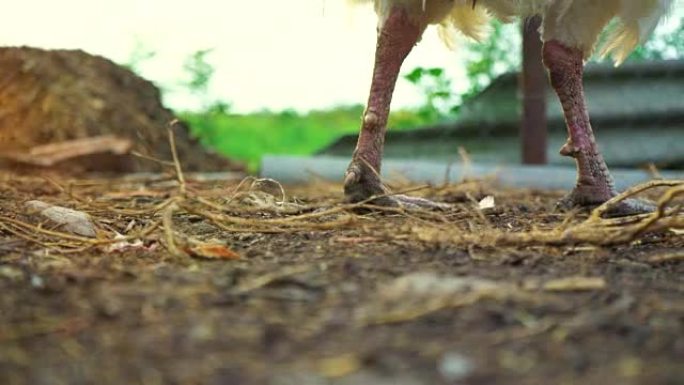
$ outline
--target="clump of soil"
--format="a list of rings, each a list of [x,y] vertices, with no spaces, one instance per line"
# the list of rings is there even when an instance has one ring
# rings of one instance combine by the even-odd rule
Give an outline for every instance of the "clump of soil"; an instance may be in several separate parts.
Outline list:
[[[133,150],[151,157],[166,160],[171,159],[166,127],[175,117],[173,113],[162,105],[159,90],[150,82],[107,59],[78,50],[46,50],[24,47],[0,48],[0,153],[27,152],[36,146],[105,135],[113,135],[133,141]],[[222,171],[242,169],[242,165],[208,152],[189,134],[188,127],[181,122],[175,131],[178,151],[186,170]],[[115,157],[114,161],[77,162],[89,170],[108,171],[115,169],[122,171],[159,171],[160,164],[129,155]]]

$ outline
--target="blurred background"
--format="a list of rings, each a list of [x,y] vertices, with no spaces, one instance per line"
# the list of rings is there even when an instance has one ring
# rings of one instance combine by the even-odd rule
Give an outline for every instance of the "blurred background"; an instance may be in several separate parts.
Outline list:
[[[375,16],[370,6],[351,7],[341,0],[270,0],[254,2],[233,0],[196,0],[191,3],[165,0],[63,0],[59,1],[27,0],[12,5],[11,14],[0,26],[3,46],[28,46],[49,49],[81,49],[91,54],[101,55],[153,82],[161,92],[162,102],[186,123],[203,145],[228,157],[245,163],[250,171],[256,171],[264,154],[315,154],[350,156],[369,87],[375,44]],[[510,140],[517,140],[520,115],[518,72],[523,61],[521,24],[493,24],[489,39],[480,43],[460,39],[454,50],[448,50],[431,28],[406,62],[393,100],[387,156],[444,160],[458,155],[457,146],[463,146],[477,161],[520,162],[520,146],[510,146]],[[593,58],[587,78],[590,107],[597,120],[610,127],[633,129],[632,145],[643,145],[643,139],[660,135],[662,144],[654,142],[651,150],[634,150],[636,159],[607,149],[608,163],[635,167],[649,160],[663,167],[680,167],[683,153],[679,147],[663,149],[681,136],[684,111],[684,22],[684,9],[680,0],[673,14],[661,24],[648,42],[633,53],[623,67],[615,71],[607,59]],[[559,108],[549,92],[548,120],[551,132],[548,147],[556,149],[565,137]],[[663,133],[654,135],[654,125]],[[559,161],[552,155],[549,162]]]

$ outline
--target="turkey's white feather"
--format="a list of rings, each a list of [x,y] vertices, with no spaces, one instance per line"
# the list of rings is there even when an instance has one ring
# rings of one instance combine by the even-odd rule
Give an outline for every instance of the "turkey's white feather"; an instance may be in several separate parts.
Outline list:
[[[659,21],[671,8],[674,0],[477,0],[477,5],[473,7],[473,0],[347,0],[356,3],[373,3],[381,27],[393,7],[401,7],[423,28],[430,24],[440,24],[440,34],[448,44],[451,40],[452,31],[458,31],[471,38],[480,39],[485,36],[490,15],[506,22],[515,16],[524,17],[540,13],[543,18],[543,40],[557,40],[565,44],[582,50],[587,58],[592,52],[599,36],[611,20],[616,20],[616,26],[606,39],[600,53],[606,55],[611,55],[617,64],[621,63],[637,45],[649,36]]]

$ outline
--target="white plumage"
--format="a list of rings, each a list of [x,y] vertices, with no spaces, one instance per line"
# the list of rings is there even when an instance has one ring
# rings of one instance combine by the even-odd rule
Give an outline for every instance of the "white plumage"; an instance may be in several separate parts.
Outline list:
[[[540,13],[544,19],[543,36],[544,41],[555,39],[567,45],[581,49],[587,57],[591,54],[600,34],[611,20],[615,20],[616,24],[601,48],[601,54],[610,54],[617,63],[621,63],[637,45],[648,37],[660,20],[671,8],[674,0],[475,0],[475,7],[472,0],[350,0],[355,3],[374,3],[380,27],[389,15],[389,11],[396,6],[404,7],[416,22],[424,26],[431,24],[440,24],[440,33],[448,42],[451,31],[457,31],[471,38],[480,39],[485,36],[490,17],[495,17],[506,22],[516,17],[524,17]]]

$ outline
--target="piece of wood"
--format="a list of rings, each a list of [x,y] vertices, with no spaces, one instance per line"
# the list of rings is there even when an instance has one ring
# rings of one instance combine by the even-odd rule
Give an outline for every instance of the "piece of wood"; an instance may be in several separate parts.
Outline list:
[[[16,163],[42,167],[51,167],[68,160],[98,154],[106,154],[121,155],[128,154],[132,147],[132,142],[127,139],[118,137],[111,135],[102,135],[83,139],[79,139],[41,145],[30,148],[28,151],[20,152],[12,152],[8,151],[0,153],[0,157]]]

